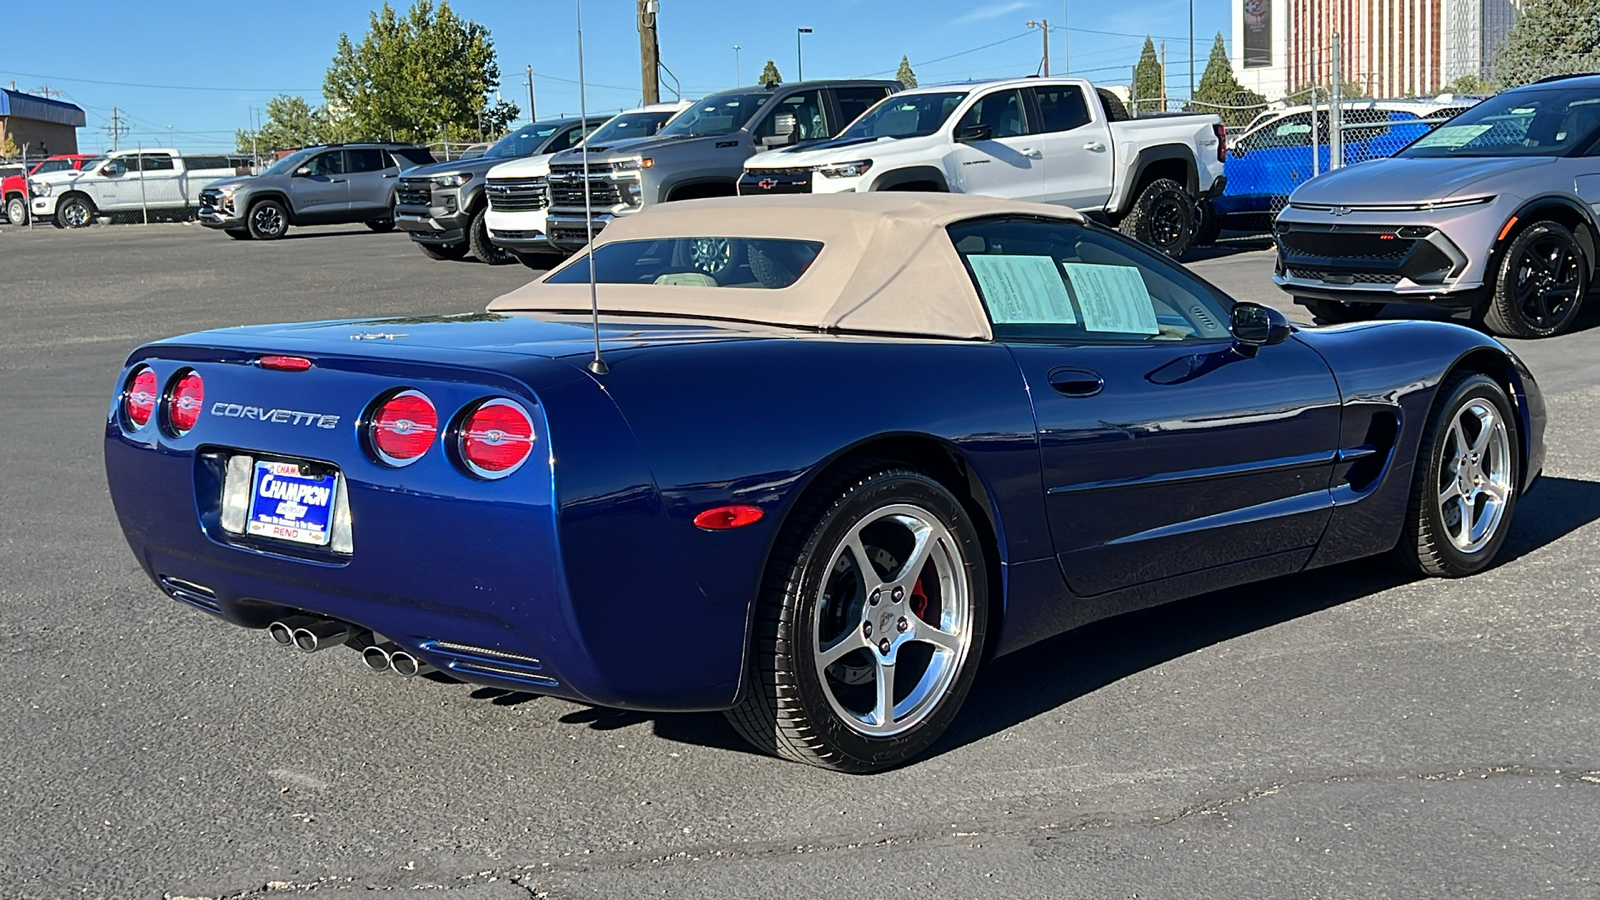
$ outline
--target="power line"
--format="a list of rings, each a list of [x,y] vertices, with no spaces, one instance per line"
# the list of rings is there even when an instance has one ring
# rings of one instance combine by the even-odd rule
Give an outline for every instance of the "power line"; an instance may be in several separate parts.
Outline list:
[[[107,81],[38,74],[9,70],[0,70],[0,73],[32,78],[110,86],[152,89],[216,92],[295,93],[321,92],[321,88],[286,88],[189,86]]]
[[[1032,32],[1023,32],[1018,34],[987,44],[941,57],[927,60],[919,60],[914,64],[918,66],[929,66],[940,62],[994,47],[1025,37],[1029,37]],[[858,76],[864,78],[887,74],[892,74],[898,71],[898,67]]]

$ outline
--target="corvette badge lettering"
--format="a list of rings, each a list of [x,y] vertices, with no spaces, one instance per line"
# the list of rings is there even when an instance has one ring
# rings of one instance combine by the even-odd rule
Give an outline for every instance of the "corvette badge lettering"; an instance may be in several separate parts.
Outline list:
[[[213,404],[210,414],[221,417],[247,419],[278,424],[310,426],[326,429],[334,429],[337,425],[341,416],[277,408],[265,408],[219,401]]]

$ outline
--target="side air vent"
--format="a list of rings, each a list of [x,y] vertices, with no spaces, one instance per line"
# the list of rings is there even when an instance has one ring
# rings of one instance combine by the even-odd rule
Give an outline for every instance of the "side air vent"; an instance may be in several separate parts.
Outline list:
[[[540,660],[531,656],[452,642],[429,640],[419,645],[422,651],[443,661],[446,669],[465,674],[472,674],[544,688],[554,687],[560,684],[557,680],[540,672],[542,665]]]
[[[159,583],[164,590],[175,599],[212,613],[220,613],[221,610],[214,591],[198,584],[169,576],[160,576]]]

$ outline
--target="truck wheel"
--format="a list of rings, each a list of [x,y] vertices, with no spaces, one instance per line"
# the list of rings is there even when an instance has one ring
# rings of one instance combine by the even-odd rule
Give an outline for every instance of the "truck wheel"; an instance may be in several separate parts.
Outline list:
[[[495,245],[490,241],[485,219],[487,206],[477,212],[473,217],[468,232],[469,244],[472,255],[482,262],[491,265],[502,265],[514,262],[515,258],[506,251]]]
[[[755,645],[743,701],[726,715],[735,728],[758,749],[792,760],[848,773],[866,773],[902,765],[928,749],[953,721],[972,685],[985,642],[989,585],[982,540],[967,510],[942,484],[915,469],[863,467],[839,474],[807,495],[776,542],[757,604]]]
[[[95,215],[93,203],[86,197],[80,194],[74,194],[62,199],[57,207],[56,216],[57,223],[63,227],[74,228],[88,227],[92,223]]]
[[[1180,259],[1193,243],[1197,228],[1197,214],[1193,200],[1179,183],[1170,179],[1156,179],[1146,186],[1136,199],[1126,217],[1117,226],[1121,232],[1154,248],[1174,259]]]
[[[1585,299],[1588,283],[1589,263],[1572,232],[1557,222],[1540,221],[1526,227],[1503,252],[1483,320],[1488,329],[1497,335],[1514,338],[1539,338],[1553,336],[1570,327]]]
[[[274,240],[280,238],[286,233],[288,226],[288,217],[284,205],[277,200],[265,199],[257,202],[250,207],[247,217],[248,229],[251,236],[259,240]]]
[[[1219,239],[1222,228],[1221,218],[1210,201],[1201,201],[1196,205],[1197,213],[1197,221],[1196,232],[1193,244],[1198,247],[1205,247],[1212,246]]]
[[[396,226],[395,220],[391,217],[377,220],[370,220],[365,223],[370,230],[376,233],[386,233],[394,230]]]
[[[1320,324],[1339,324],[1365,321],[1375,318],[1385,308],[1386,304],[1377,302],[1344,302],[1318,299],[1308,301],[1306,305]]]
[[[231,238],[235,240],[250,240],[252,236],[247,228],[230,228],[225,230],[225,233]]]
[[[468,254],[468,246],[465,242],[456,244],[437,244],[416,242],[418,247],[425,256],[435,260],[461,260]]]
[[[9,223],[17,227],[22,227],[28,224],[29,209],[26,200],[19,196],[13,196],[6,201],[6,216]]]

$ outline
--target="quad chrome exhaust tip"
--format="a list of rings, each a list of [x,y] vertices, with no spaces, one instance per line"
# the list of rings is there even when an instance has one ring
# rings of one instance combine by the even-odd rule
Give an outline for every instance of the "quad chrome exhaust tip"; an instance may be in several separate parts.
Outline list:
[[[342,644],[354,633],[354,629],[346,624],[330,620],[315,620],[309,624],[296,628],[292,632],[292,643],[301,650],[308,653]]]
[[[365,648],[362,652],[361,658],[363,665],[373,672],[382,673],[390,671],[391,665],[391,655],[399,649],[394,642],[386,642],[381,644],[374,644]]]
[[[295,644],[294,634],[296,630],[315,624],[318,620],[309,616],[293,616],[270,623],[267,630],[273,641],[281,645],[288,646]]]
[[[390,669],[394,674],[407,678],[434,671],[434,667],[420,660],[404,650],[397,650],[389,654],[389,661]]]

